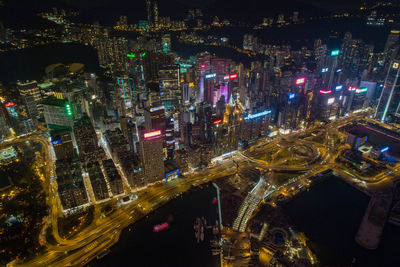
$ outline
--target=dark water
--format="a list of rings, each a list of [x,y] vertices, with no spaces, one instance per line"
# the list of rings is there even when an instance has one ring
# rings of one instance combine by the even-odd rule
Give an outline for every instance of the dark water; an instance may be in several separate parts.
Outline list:
[[[99,73],[98,59],[96,50],[89,46],[73,43],[58,43],[56,44],[51,44],[24,49],[0,53],[0,81],[7,82],[13,82],[17,80],[39,80],[44,76],[45,67],[52,64],[59,63],[69,64],[72,63],[77,62],[85,64],[85,71]]]
[[[138,266],[142,267],[163,266],[186,267],[191,266],[208,267],[219,266],[219,256],[213,256],[211,251],[210,240],[213,236],[211,230],[205,230],[205,235],[204,242],[198,244],[195,238],[193,225],[197,217],[205,216],[208,224],[215,224],[217,217],[217,205],[212,205],[211,202],[216,196],[216,190],[212,185],[208,185],[201,189],[197,189],[193,192],[186,193],[182,197],[172,201],[151,214],[150,216],[134,224],[130,227],[133,231],[128,231],[129,227],[125,229],[118,243],[112,248],[110,253],[100,260],[96,260],[89,265],[92,266]],[[160,224],[166,222],[171,214],[173,218],[169,229],[156,233],[153,232],[153,225]]]
[[[302,194],[284,206],[284,210],[291,217],[294,224],[299,231],[304,232],[310,241],[310,247],[316,254],[322,266],[400,266],[400,228],[387,224],[379,247],[376,251],[369,251],[362,248],[356,243],[354,239],[369,201],[369,197],[342,181],[337,177],[331,176]],[[352,265],[353,258],[355,258],[355,263]]]

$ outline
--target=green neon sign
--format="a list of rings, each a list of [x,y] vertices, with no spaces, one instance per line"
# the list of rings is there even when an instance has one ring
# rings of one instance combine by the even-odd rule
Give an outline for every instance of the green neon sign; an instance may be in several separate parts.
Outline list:
[[[137,56],[134,54],[127,54],[127,57],[134,58]]]
[[[67,111],[67,115],[70,116],[72,116],[72,111],[71,106],[72,105],[68,104],[66,106]]]
[[[144,52],[143,51],[142,56],[145,56],[146,54],[146,52]]]
[[[335,50],[331,51],[331,56],[338,56],[340,51],[338,50]]]

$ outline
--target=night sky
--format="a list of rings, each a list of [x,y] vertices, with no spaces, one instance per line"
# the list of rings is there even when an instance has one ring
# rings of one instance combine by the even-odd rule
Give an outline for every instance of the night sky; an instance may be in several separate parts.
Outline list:
[[[226,18],[246,20],[250,20],[256,18],[259,20],[263,17],[276,16],[280,13],[285,13],[288,15],[295,10],[299,11],[301,16],[316,14],[326,14],[345,9],[360,7],[361,0],[281,0],[277,1],[273,0],[163,0],[159,0],[159,12],[160,16],[169,16],[175,19],[183,19],[189,8],[197,7],[203,9],[203,13],[207,18],[217,16],[221,18]],[[6,7],[0,8],[0,18],[5,21],[5,24],[25,24],[30,24],[29,20],[38,12],[55,7],[75,9],[80,10],[82,19],[87,20],[84,22],[92,22],[97,20],[105,24],[115,23],[116,19],[121,15],[127,15],[130,22],[135,23],[140,19],[146,19],[145,8],[145,0],[5,0]]]

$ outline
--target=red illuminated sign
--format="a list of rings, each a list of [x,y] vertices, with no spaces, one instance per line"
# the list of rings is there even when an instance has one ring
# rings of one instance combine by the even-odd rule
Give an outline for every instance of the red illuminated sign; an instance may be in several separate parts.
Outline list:
[[[236,74],[232,74],[228,77],[231,79],[235,79],[239,76]]]
[[[147,139],[148,139],[160,136],[161,135],[161,131],[159,130],[155,130],[157,131],[148,132],[144,134],[144,138]]]
[[[305,82],[305,78],[300,78],[296,80],[296,85],[303,84]]]
[[[330,94],[331,92],[331,90],[320,90],[320,93],[323,94]]]
[[[206,68],[205,67],[205,64],[201,64],[200,67],[202,69]]]
[[[5,107],[11,107],[16,105],[12,102],[9,102],[5,104]]]
[[[155,225],[153,228],[153,230],[154,232],[158,232],[169,228],[169,224],[166,222],[164,223],[159,225]]]
[[[222,120],[220,119],[216,120],[212,123],[215,125],[222,123]]]
[[[349,86],[348,90],[351,91],[355,91],[356,89],[357,88],[353,86]]]

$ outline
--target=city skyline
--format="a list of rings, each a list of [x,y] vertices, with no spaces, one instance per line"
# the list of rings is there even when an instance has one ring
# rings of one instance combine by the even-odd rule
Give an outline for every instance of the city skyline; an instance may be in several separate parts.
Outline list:
[[[400,219],[400,78],[400,3],[375,1],[329,2],[323,5],[313,0],[290,0],[272,3],[256,0],[246,2],[221,0],[199,1],[83,1],[67,0],[36,2],[0,1],[0,264],[10,266],[310,266],[398,266],[400,262],[397,257]]]

